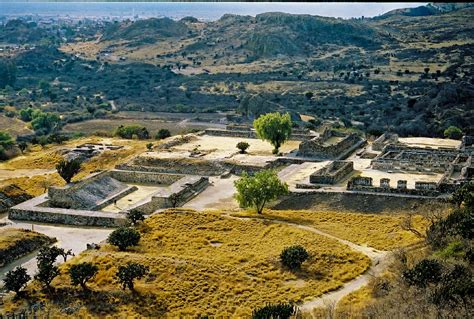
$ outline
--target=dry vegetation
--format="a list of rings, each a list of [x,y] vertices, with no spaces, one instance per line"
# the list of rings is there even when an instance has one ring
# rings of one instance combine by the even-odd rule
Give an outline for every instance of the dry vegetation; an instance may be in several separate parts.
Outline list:
[[[36,147],[33,148],[23,156],[18,157],[4,163],[0,168],[9,169],[20,169],[35,168],[54,169],[56,164],[62,159],[61,150],[85,143],[108,143],[125,146],[123,149],[104,152],[83,163],[82,170],[78,173],[73,180],[77,181],[92,173],[100,170],[111,169],[116,165],[127,161],[133,156],[141,153],[146,150],[145,145],[150,141],[128,140],[110,138],[88,137],[67,142],[61,145],[47,146],[46,148]],[[0,181],[0,185],[8,185],[15,184],[32,196],[37,196],[44,193],[49,186],[58,185],[64,185],[64,182],[56,172],[49,174],[39,175],[28,177],[19,177],[7,179]]]
[[[421,240],[410,232],[402,229],[400,225],[406,216],[406,214],[363,214],[344,212],[327,211],[323,212],[313,211],[302,211],[286,210],[282,211],[274,210],[267,210],[264,215],[264,218],[282,220],[298,224],[311,225],[318,229],[340,238],[356,243],[360,245],[364,245],[381,250],[389,250],[414,244]],[[413,221],[416,228],[422,233],[428,224],[422,216],[414,216]]]
[[[0,234],[0,267],[1,267],[10,262],[39,248],[44,245],[54,242],[52,238],[36,232],[22,229],[8,228],[2,227]]]
[[[77,310],[71,317],[90,315],[95,316],[119,314],[123,316],[161,316],[165,313],[170,318],[201,315],[216,315],[235,318],[241,318],[250,314],[253,308],[268,302],[307,300],[339,287],[363,272],[369,267],[370,261],[366,256],[355,252],[334,240],[290,226],[254,220],[235,220],[216,213],[200,213],[181,210],[151,216],[141,228],[142,238],[139,245],[128,252],[117,252],[115,248],[106,245],[99,251],[87,251],[63,266],[63,274],[52,282],[59,291],[68,292],[68,297],[63,296],[62,303],[51,307],[56,309],[67,306]],[[72,292],[65,270],[71,264],[90,260],[100,266],[99,274],[90,285],[95,295],[94,305],[86,298],[76,298],[77,292]],[[118,265],[133,261],[150,266],[151,274],[136,285],[139,296],[134,298],[119,289],[113,278]],[[304,264],[301,272],[293,273],[282,268],[277,258],[283,248],[295,244],[301,244],[309,251],[312,257],[310,261]],[[8,309],[13,310],[20,304],[9,304]],[[32,285],[28,288],[32,295],[36,286]],[[45,298],[44,295],[35,294],[32,298]]]

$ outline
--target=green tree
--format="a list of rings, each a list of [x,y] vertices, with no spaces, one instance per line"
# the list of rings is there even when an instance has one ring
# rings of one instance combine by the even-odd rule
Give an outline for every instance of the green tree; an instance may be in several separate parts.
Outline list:
[[[278,304],[268,304],[264,306],[253,311],[252,315],[252,319],[289,319],[292,315],[296,314],[297,307],[290,303],[280,303]]]
[[[129,246],[133,246],[137,245],[140,239],[140,233],[136,230],[132,228],[126,227],[122,227],[115,230],[109,235],[108,240],[109,243],[117,247],[121,251],[125,251]]]
[[[462,130],[459,128],[455,126],[449,126],[444,132],[444,136],[451,139],[456,139],[458,140],[462,138],[463,134]]]
[[[30,107],[26,108],[24,108],[19,111],[20,119],[25,122],[29,122],[31,121],[33,117],[34,109]]]
[[[73,176],[74,176],[79,172],[81,168],[81,164],[80,160],[76,159],[67,161],[63,159],[56,165],[56,169],[58,173],[66,182],[66,183],[70,183]]]
[[[129,125],[125,126],[121,125],[115,130],[115,135],[126,139],[131,139],[135,136],[139,139],[148,139],[149,137],[149,133],[147,129],[143,126],[137,125]]]
[[[122,289],[127,288],[134,291],[134,280],[140,279],[148,273],[149,267],[136,263],[129,263],[125,266],[119,266],[116,276],[119,283],[122,285]]]
[[[294,245],[296,246],[291,246],[286,248],[281,252],[280,256],[280,260],[284,266],[285,266],[292,270],[296,270],[301,268],[302,263],[308,259],[309,255],[305,248],[299,245]]]
[[[17,145],[21,152],[23,154],[25,150],[26,150],[28,146],[27,143],[22,141],[23,142],[18,142]]]
[[[23,289],[31,278],[27,273],[26,269],[20,266],[19,266],[14,269],[6,273],[5,277],[3,280],[5,289],[8,291],[13,291],[18,295],[21,289]]]
[[[257,213],[261,214],[266,203],[288,193],[288,185],[285,183],[280,181],[276,173],[271,170],[264,170],[257,173],[253,176],[249,176],[245,172],[240,179],[234,182],[237,192],[235,196],[241,207],[247,208],[251,207],[255,208]]]
[[[153,143],[148,143],[147,142],[146,147],[148,151],[152,151],[153,149]]]
[[[13,86],[16,80],[16,70],[17,70],[16,66],[12,61],[4,59],[0,59],[0,89],[2,89],[6,87],[7,86]]]
[[[239,149],[241,154],[245,154],[247,149],[250,147],[250,144],[246,142],[242,141],[238,143],[237,143],[236,147]]]
[[[417,264],[411,269],[405,270],[402,275],[402,278],[410,285],[415,285],[419,287],[426,287],[430,283],[438,283],[441,279],[442,270],[442,266],[437,260],[424,259]]]
[[[0,146],[1,146],[5,149],[7,149],[14,145],[14,141],[12,136],[7,132],[3,131],[0,131]]]
[[[32,118],[31,125],[35,132],[44,134],[48,134],[59,129],[60,125],[60,118],[58,114],[54,113],[47,113],[40,111],[34,111],[32,114]]]
[[[474,205],[474,182],[470,182],[463,185],[463,186],[458,189],[452,195],[451,200],[459,209],[463,204],[467,207],[473,207]]]
[[[88,281],[92,279],[96,275],[98,271],[98,267],[92,263],[88,262],[82,262],[84,263],[76,264],[72,265],[69,270],[69,274],[73,285],[80,285],[84,291],[88,289],[86,285]]]
[[[145,218],[144,213],[138,210],[132,210],[128,212],[127,211],[126,217],[127,215],[127,218],[130,222],[132,225],[136,225],[139,221],[143,221]]]
[[[44,262],[38,262],[37,267],[38,265],[38,271],[35,275],[34,278],[40,282],[45,288],[50,288],[50,283],[51,285],[52,280],[60,274],[59,268],[55,265],[50,263]]]
[[[171,132],[167,129],[160,129],[157,133],[155,137],[157,139],[164,139],[171,136]]]
[[[274,147],[273,153],[277,154],[280,147],[284,142],[288,140],[291,134],[292,123],[290,115],[287,113],[283,115],[277,112],[275,113],[269,113],[261,116],[254,121],[253,125],[256,130],[258,135],[261,139],[269,141]]]

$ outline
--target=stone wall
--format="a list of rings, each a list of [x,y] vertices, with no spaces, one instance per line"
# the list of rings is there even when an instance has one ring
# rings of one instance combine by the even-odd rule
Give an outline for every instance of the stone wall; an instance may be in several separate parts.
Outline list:
[[[364,140],[355,133],[351,133],[343,138],[342,140],[337,143],[329,145],[324,144],[328,137],[324,138],[316,138],[309,140],[304,141],[299,145],[298,156],[307,157],[311,157],[321,159],[343,159],[345,158],[358,148],[362,146],[366,141]],[[330,134],[336,134],[335,132]]]
[[[314,173],[310,175],[310,183],[317,184],[335,184],[353,171],[353,161],[333,161],[324,167]]]
[[[241,138],[248,138],[257,139],[259,138],[255,130],[249,129],[248,128],[242,129],[237,128],[239,127],[235,127],[231,129],[228,128],[226,129],[210,128],[205,130],[205,135],[216,136],[230,137]],[[312,135],[310,132],[300,131],[292,131],[290,138],[290,140],[294,140],[301,141],[307,140],[312,138],[316,135]]]
[[[10,208],[9,213],[9,219],[31,221],[47,223],[83,226],[117,227],[127,224],[127,221],[125,215],[120,213],[112,213],[84,210],[80,210],[46,207],[44,206],[47,202],[46,194],[32,199]]]
[[[393,133],[386,132],[383,134],[374,141],[372,145],[372,149],[376,151],[382,151],[384,147],[388,144],[394,144],[398,143],[398,135]]]
[[[209,185],[209,180],[207,177],[195,176],[186,176],[165,189],[162,189],[128,209],[130,211],[139,211],[145,214],[149,214],[159,209],[173,207],[177,207],[182,205],[201,192]]]
[[[407,183],[405,180],[401,180],[397,181],[397,187],[395,188],[390,187],[390,180],[386,178],[382,178],[380,181],[380,187],[373,186],[373,182],[372,178],[368,177],[354,177],[348,182],[347,186],[347,190],[354,191],[379,193],[396,194],[408,195],[415,196],[424,196],[435,197],[441,195],[441,193],[437,187],[437,183],[429,182],[415,182],[415,189],[409,189],[406,187]]]
[[[169,185],[177,181],[184,176],[178,174],[160,173],[152,172],[132,171],[115,169],[110,171],[110,176],[115,179],[125,183],[139,183],[148,184],[165,185]]]

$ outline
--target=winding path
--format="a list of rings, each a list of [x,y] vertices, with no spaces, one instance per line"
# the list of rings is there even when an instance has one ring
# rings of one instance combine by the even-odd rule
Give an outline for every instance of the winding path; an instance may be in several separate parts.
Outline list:
[[[337,237],[310,226],[302,225],[285,221],[264,218],[244,217],[239,217],[228,214],[224,214],[225,217],[241,220],[251,219],[254,220],[263,220],[275,223],[283,224],[295,227],[315,233],[319,235],[327,237],[337,241],[349,247],[354,250],[364,254],[370,258],[371,262],[371,266],[362,274],[350,281],[345,283],[341,288],[324,294],[309,301],[302,303],[298,308],[303,312],[309,312],[314,309],[324,307],[330,304],[336,304],[345,296],[368,284],[369,280],[375,276],[381,274],[388,266],[390,262],[390,252],[377,250],[373,248],[359,245],[354,243]]]

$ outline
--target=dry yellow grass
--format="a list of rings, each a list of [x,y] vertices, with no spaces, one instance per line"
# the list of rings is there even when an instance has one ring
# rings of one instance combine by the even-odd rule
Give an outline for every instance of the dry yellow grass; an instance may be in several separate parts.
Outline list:
[[[216,213],[203,213],[181,210],[151,216],[141,228],[142,238],[139,245],[128,252],[117,252],[115,248],[105,245],[100,251],[87,251],[63,266],[63,275],[53,281],[53,285],[62,291],[69,291],[63,303],[81,309],[70,317],[117,315],[124,317],[161,317],[172,318],[195,317],[199,315],[210,315],[228,318],[247,318],[253,309],[268,302],[291,301],[303,301],[335,289],[365,271],[371,265],[368,258],[331,239],[295,227],[263,221],[249,220],[235,220]],[[99,273],[90,286],[96,295],[100,295],[102,299],[93,301],[74,297],[65,270],[71,264],[90,260],[100,267]],[[113,278],[118,266],[133,261],[149,265],[152,274],[136,283],[136,287],[140,297],[133,299],[130,294],[121,292]],[[313,257],[303,265],[302,271],[295,273],[282,269],[278,259],[282,248],[296,244],[304,245]],[[7,307],[12,310],[20,304],[8,303]],[[39,293],[38,298],[46,298]],[[33,292],[34,285],[29,288]]]
[[[344,212],[315,212],[311,211],[273,210],[266,210],[264,216],[266,218],[284,220],[300,224],[304,224],[313,226],[318,229],[340,238],[345,239],[358,244],[372,247],[381,250],[391,250],[400,247],[408,246],[416,243],[421,240],[410,232],[402,229],[400,225],[406,214],[363,214]],[[413,221],[418,230],[423,232],[427,225],[427,221],[420,216],[414,216]]]
[[[150,141],[145,141],[127,140],[111,138],[88,137],[70,141],[61,145],[53,145],[49,146],[44,149],[38,146],[33,147],[30,151],[24,155],[5,162],[0,168],[15,169],[40,168],[49,169],[54,169],[56,164],[62,159],[61,150],[81,144],[86,143],[110,143],[116,145],[122,145],[127,147],[119,150],[106,151],[83,163],[81,171],[72,180],[77,181],[96,171],[110,169],[116,165],[127,161],[132,157],[146,150],[146,144]],[[10,178],[1,181],[0,185],[8,185],[15,184],[34,197],[43,194],[48,186],[52,186],[56,185],[61,186],[65,184],[62,178],[56,173],[25,177]]]
[[[43,246],[54,242],[54,239],[42,234],[36,232],[23,229],[9,228],[2,227],[4,228],[0,228],[0,267]]]
[[[21,121],[16,118],[12,118],[1,115],[0,116],[0,127],[2,131],[5,131],[14,136],[22,134],[29,134],[33,132],[27,127],[25,123]]]

